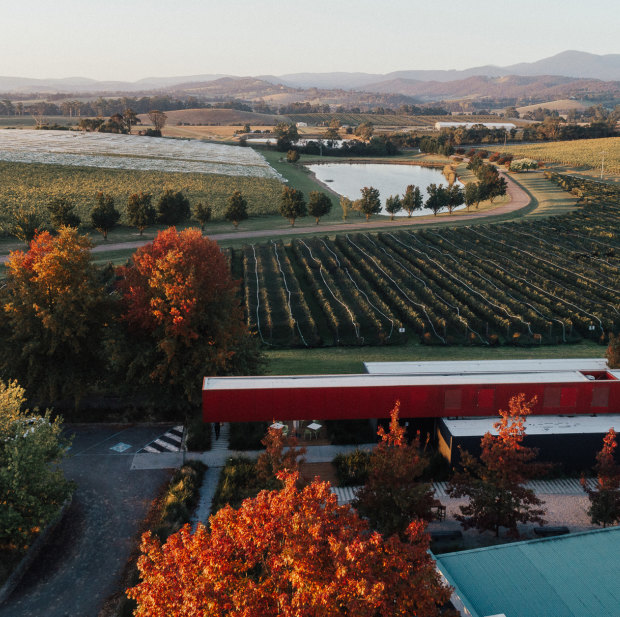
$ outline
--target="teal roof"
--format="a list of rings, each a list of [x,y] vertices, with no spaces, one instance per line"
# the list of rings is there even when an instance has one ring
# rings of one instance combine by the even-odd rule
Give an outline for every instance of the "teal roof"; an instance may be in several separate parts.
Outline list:
[[[620,617],[620,526],[605,529],[509,544],[435,556],[439,568],[473,617],[482,617],[504,614],[508,617]]]

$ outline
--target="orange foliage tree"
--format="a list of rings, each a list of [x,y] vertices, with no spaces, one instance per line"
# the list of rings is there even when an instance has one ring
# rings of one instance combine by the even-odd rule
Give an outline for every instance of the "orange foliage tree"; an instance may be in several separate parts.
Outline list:
[[[285,487],[278,491],[263,491],[255,499],[246,499],[237,511],[227,506],[210,519],[209,529],[201,524],[193,535],[187,526],[169,538],[163,547],[149,532],[143,536],[138,566],[143,581],[127,591],[127,595],[137,601],[136,617],[172,617],[192,615],[267,617],[281,615],[304,617],[353,615],[357,617],[438,616],[450,596],[450,589],[443,584],[428,551],[428,537],[421,522],[412,523],[408,530],[408,542],[403,542],[395,535],[385,541],[380,534],[370,532],[367,526],[348,505],[339,506],[327,483],[316,481],[300,490],[296,488],[297,474],[280,474]]]
[[[359,491],[353,505],[361,515],[368,519],[372,527],[385,535],[397,533],[404,535],[411,521],[417,519],[429,520],[433,519],[432,508],[435,503],[433,491],[429,483],[421,482],[420,477],[428,465],[428,460],[421,450],[419,435],[408,445],[404,429],[399,422],[400,400],[391,412],[390,430],[386,433],[381,426],[378,431],[381,441],[374,449],[370,457],[368,481]]]
[[[166,392],[173,395],[180,393],[190,402],[199,402],[202,376],[258,373],[261,365],[261,356],[246,327],[238,297],[238,283],[232,279],[228,262],[216,242],[204,237],[198,229],[189,229],[179,232],[173,227],[159,233],[153,242],[141,248],[134,254],[131,264],[118,268],[119,286],[123,300],[123,319],[134,342],[130,347],[132,353],[128,361],[128,380],[139,380],[146,385],[162,384]]]
[[[469,497],[469,504],[460,507],[461,514],[456,516],[464,528],[475,528],[482,532],[491,529],[498,537],[501,526],[507,528],[510,536],[519,537],[517,524],[529,522],[544,524],[542,502],[531,489],[524,487],[525,483],[547,470],[549,466],[535,462],[538,450],[521,445],[525,435],[524,422],[536,400],[525,401],[525,394],[520,394],[510,398],[508,411],[500,410],[501,420],[493,425],[498,435],[487,432],[483,437],[481,443],[482,452],[479,460],[466,451],[461,449],[462,471],[455,473],[447,489],[448,494],[452,497]]]
[[[590,505],[588,512],[593,524],[606,526],[620,521],[620,467],[616,462],[614,454],[617,446],[615,430],[611,427],[603,441],[603,447],[596,457],[597,462],[594,468],[597,474],[597,485],[595,489],[589,489],[584,478],[582,478],[582,484],[589,497]]]
[[[289,437],[285,436],[282,430],[271,427],[269,427],[267,434],[261,441],[265,448],[265,452],[261,453],[258,458],[256,464],[256,470],[258,479],[263,487],[276,488],[282,487],[276,476],[280,471],[295,472],[299,471],[299,464],[304,461],[300,458],[307,452],[305,447],[297,448],[298,440],[294,437]],[[289,446],[286,450],[284,446]]]
[[[0,311],[3,315],[0,358],[5,374],[18,380],[30,395],[48,402],[71,396],[77,402],[89,385],[102,377],[104,363],[103,350],[105,334],[110,319],[113,299],[107,292],[101,275],[92,264],[90,250],[91,244],[87,236],[80,236],[75,228],[61,227],[56,237],[47,232],[35,234],[27,252],[19,251],[12,252],[7,263],[7,280],[2,292]]]

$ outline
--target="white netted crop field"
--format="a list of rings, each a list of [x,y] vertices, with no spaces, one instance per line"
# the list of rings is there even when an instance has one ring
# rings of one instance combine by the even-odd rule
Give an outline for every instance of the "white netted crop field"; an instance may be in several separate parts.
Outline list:
[[[0,129],[0,161],[51,164],[119,169],[216,174],[281,179],[279,175],[267,162],[261,154],[248,147],[232,146],[189,140],[179,140],[128,135],[58,131]]]

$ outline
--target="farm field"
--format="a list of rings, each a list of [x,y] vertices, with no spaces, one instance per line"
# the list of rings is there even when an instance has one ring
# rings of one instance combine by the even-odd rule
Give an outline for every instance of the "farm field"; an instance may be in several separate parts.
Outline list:
[[[289,246],[274,243],[243,248],[242,255],[247,321],[267,346],[286,347],[296,346],[311,347],[319,342],[314,334],[301,337],[297,323],[314,321],[320,344],[330,346],[402,344],[406,339],[432,346],[461,345],[485,347],[558,345],[586,340],[604,342],[608,332],[620,330],[620,207],[617,202],[586,205],[571,214],[527,223],[466,226],[455,229],[346,234],[333,238],[295,238]],[[274,261],[287,262],[286,273]],[[297,300],[301,289],[304,304]]]
[[[604,171],[608,174],[620,174],[620,137],[607,138],[518,145],[509,144],[501,148],[502,152],[512,153],[515,157],[526,157],[551,162],[556,162],[568,166],[600,170],[603,150],[605,152]]]
[[[310,125],[327,124],[333,120],[338,120],[341,124],[355,126],[364,122],[370,122],[377,127],[387,126],[394,127],[429,127],[438,121],[471,121],[471,116],[460,117],[456,116],[422,115],[418,116],[395,114],[340,113],[299,113],[286,116],[293,122],[305,122]],[[497,116],[476,116],[476,121],[482,122],[487,121],[497,121]]]
[[[164,138],[147,138],[138,136],[68,131],[40,131],[27,130],[0,130],[0,161],[30,163],[39,163],[87,167],[150,171],[202,173],[279,179],[278,175],[258,152],[252,149],[196,141],[168,140]]]

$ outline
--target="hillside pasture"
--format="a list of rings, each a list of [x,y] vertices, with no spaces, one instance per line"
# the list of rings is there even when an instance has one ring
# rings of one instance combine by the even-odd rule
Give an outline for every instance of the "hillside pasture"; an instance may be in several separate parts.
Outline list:
[[[284,116],[251,112],[232,109],[208,109],[198,108],[196,109],[174,110],[165,112],[167,117],[167,127],[181,123],[187,123],[195,125],[233,125],[242,126],[247,123],[251,125],[273,126],[279,122],[289,120]],[[139,117],[142,123],[146,125],[150,125],[150,121],[147,114],[140,114]]]

